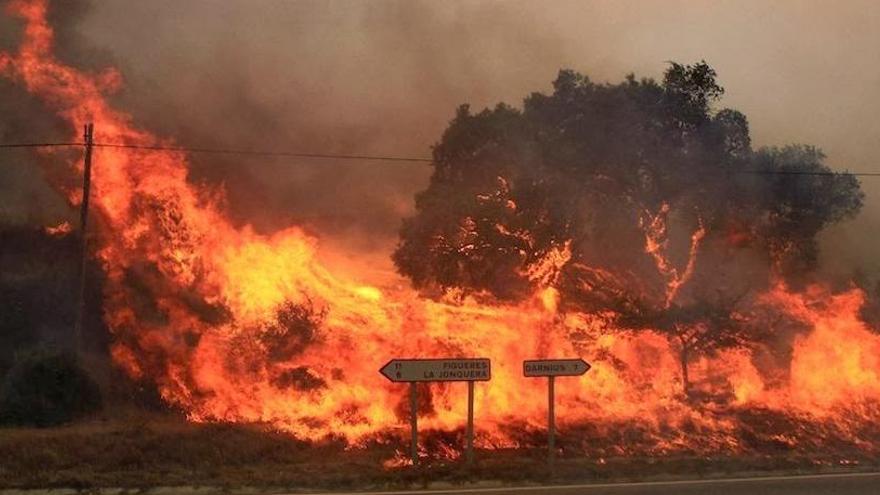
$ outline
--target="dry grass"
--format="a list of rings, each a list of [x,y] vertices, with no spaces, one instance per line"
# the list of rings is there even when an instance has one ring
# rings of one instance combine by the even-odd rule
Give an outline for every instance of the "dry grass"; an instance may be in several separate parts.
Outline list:
[[[346,451],[342,445],[331,443],[308,446],[286,435],[257,426],[217,424],[195,425],[167,416],[143,417],[136,421],[93,421],[51,429],[0,429],[0,487],[34,488],[57,487],[141,487],[187,485],[212,486],[298,486],[350,485],[346,472],[380,472],[374,466],[380,465],[383,452],[362,450]],[[351,483],[366,481],[352,478]]]
[[[393,456],[396,442],[377,443],[366,449],[347,449],[340,443],[307,444],[257,425],[191,424],[169,415],[133,413],[128,416],[94,420],[52,429],[0,429],[0,488],[88,488],[109,487],[140,488],[163,486],[202,486],[229,490],[252,487],[264,490],[393,488],[426,486],[434,482],[467,483],[479,480],[492,480],[502,483],[571,482],[709,477],[758,473],[818,472],[878,468],[878,460],[850,458],[842,464],[839,455],[821,458],[798,455],[753,456],[632,458],[591,459],[583,456],[560,459],[552,472],[547,467],[543,451],[539,449],[512,451],[477,451],[478,465],[469,471],[456,461],[435,460],[420,468],[383,469],[382,463]]]

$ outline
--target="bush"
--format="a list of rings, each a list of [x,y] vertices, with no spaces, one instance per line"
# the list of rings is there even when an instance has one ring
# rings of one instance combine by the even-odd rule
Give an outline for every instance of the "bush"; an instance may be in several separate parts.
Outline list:
[[[97,384],[80,365],[76,358],[69,353],[41,351],[27,354],[19,358],[10,370],[0,386],[0,424],[46,427],[66,423],[101,409],[101,394]]]

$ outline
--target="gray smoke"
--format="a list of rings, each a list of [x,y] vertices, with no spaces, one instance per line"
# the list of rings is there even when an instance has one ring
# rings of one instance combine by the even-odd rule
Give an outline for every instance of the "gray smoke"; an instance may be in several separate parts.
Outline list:
[[[833,5],[766,4],[760,1],[695,5],[689,2],[547,2],[309,1],[262,0],[217,2],[206,0],[133,2],[128,0],[103,0],[99,2],[56,2],[60,56],[86,69],[116,64],[126,76],[127,88],[115,98],[144,126],[187,145],[415,156],[426,156],[459,103],[468,102],[477,108],[503,101],[515,104],[531,91],[546,89],[560,67],[572,67],[597,80],[619,81],[625,73],[658,77],[669,60],[709,60],[728,92],[722,105],[740,109],[749,117],[756,145],[807,142],[824,148],[833,167],[866,170],[877,169],[878,99],[875,93],[880,65],[867,63],[844,68],[844,60],[870,61],[880,36],[870,21],[880,15],[880,5],[868,1]],[[226,184],[232,217],[268,232],[296,222],[354,249],[390,252],[401,218],[412,211],[412,194],[424,188],[430,172],[427,166],[395,163],[353,163],[292,159],[236,159],[194,155],[194,180]],[[824,234],[823,267],[833,273],[850,273],[856,265],[871,273],[880,271],[875,241],[864,236],[880,224],[880,179],[864,180],[867,203],[860,218]],[[35,168],[21,165],[29,155],[3,153],[0,181],[4,215],[21,219],[62,215],[64,207]],[[0,133],[4,141],[55,137],[64,132],[38,103],[2,82]],[[0,25],[0,42],[5,49],[14,44],[16,27],[5,20]]]

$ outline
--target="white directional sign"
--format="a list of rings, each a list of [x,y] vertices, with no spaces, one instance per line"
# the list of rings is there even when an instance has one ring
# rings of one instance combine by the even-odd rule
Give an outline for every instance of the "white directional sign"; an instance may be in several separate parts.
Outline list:
[[[379,370],[381,374],[393,382],[421,382],[444,381],[488,381],[491,377],[491,364],[489,358],[471,358],[467,359],[394,359],[390,361]]]
[[[473,447],[474,433],[474,382],[491,380],[491,361],[487,358],[466,358],[464,359],[392,359],[378,371],[392,382],[410,382],[410,388],[411,458],[413,466],[418,466],[418,387],[416,382],[436,382],[463,381],[467,382],[468,393],[467,404],[467,419],[465,457],[469,466],[474,464],[474,451]]]
[[[525,377],[573,376],[584,375],[592,366],[582,359],[577,359],[558,359],[536,360],[527,360],[523,362],[523,372]]]
[[[523,361],[523,373],[525,377],[546,377],[548,384],[548,461],[553,464],[555,456],[555,380],[557,376],[575,376],[584,375],[592,366],[581,358],[561,359],[527,360]]]

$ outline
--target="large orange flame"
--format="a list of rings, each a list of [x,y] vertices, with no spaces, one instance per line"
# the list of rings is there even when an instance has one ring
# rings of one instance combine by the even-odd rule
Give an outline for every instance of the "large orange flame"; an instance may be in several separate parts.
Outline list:
[[[545,383],[520,376],[522,359],[582,356],[594,364],[587,376],[559,380],[557,413],[563,428],[592,423],[606,429],[629,422],[648,432],[652,452],[690,448],[696,430],[705,449],[742,449],[735,415],[691,405],[681,397],[678,359],[666,338],[653,331],[623,333],[614,328],[614,314],[559,312],[554,273],[571,258],[568,244],[560,246],[529,271],[542,286],[531,299],[519,304],[484,304],[468,298],[454,302],[424,300],[392,276],[371,286],[318,261],[319,242],[295,227],[266,236],[232,225],[218,205],[223,193],[188,183],[186,154],[175,152],[97,148],[94,155],[94,199],[101,221],[98,255],[107,274],[105,318],[114,335],[113,358],[133,377],[155,380],[165,400],[184,409],[193,421],[266,422],[310,440],[339,435],[354,445],[405,425],[405,390],[379,376],[377,369],[390,357],[485,356],[493,358],[493,381],[477,386],[478,445],[515,447],[522,440],[512,431],[542,428],[546,419]],[[803,415],[811,421],[842,421],[856,411],[861,421],[877,420],[876,404],[880,397],[880,340],[857,316],[864,295],[856,289],[835,295],[817,285],[800,294],[778,284],[758,303],[801,323],[806,329],[794,342],[786,378],[772,382],[755,366],[752,351],[737,349],[699,358],[693,365],[694,383],[700,387],[731,392],[728,408],[765,409]],[[104,97],[122,84],[117,71],[89,74],[63,64],[52,54],[53,32],[46,20],[47,0],[14,0],[6,8],[25,21],[24,39],[16,53],[0,54],[0,74],[19,83],[69,123],[73,137],[84,122],[96,122],[95,141],[139,145],[171,144],[136,126],[129,115],[111,107]],[[688,265],[678,270],[663,256],[667,207],[645,218],[646,249],[667,281],[667,306],[690,276],[704,231],[702,224],[693,235]],[[432,385],[430,403],[421,410],[421,424],[430,429],[457,430],[465,423],[464,384]],[[630,440],[619,436],[616,453],[627,453]]]

